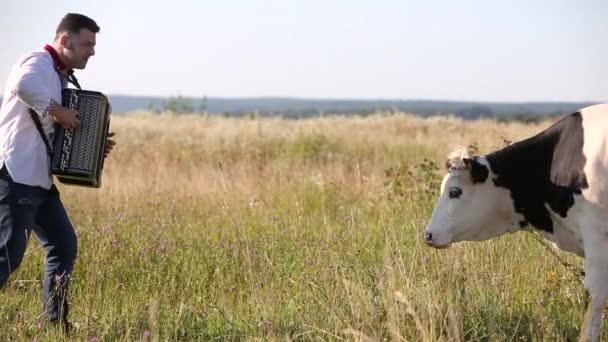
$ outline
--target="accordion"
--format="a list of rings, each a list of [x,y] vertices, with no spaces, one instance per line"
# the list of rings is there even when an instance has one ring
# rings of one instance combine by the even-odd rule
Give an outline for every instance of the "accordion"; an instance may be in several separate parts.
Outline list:
[[[65,129],[59,125],[55,126],[53,149],[53,153],[51,161],[51,171],[61,183],[73,185],[97,188],[101,187],[101,178],[104,161],[104,153],[109,127],[111,107],[107,98],[104,94],[95,91],[66,88],[62,91],[62,105],[78,111],[81,125],[74,129]]]

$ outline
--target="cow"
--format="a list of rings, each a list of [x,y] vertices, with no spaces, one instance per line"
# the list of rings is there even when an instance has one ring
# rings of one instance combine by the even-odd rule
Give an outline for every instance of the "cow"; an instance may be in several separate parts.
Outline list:
[[[560,249],[584,258],[585,266],[584,287],[588,298],[587,307],[579,338],[586,341],[599,341],[602,312],[608,299],[608,104],[598,104],[581,109],[562,118],[540,133],[485,155],[474,155],[462,147],[449,154],[446,164],[447,172],[442,181],[439,196],[423,235],[426,245],[437,248],[445,248],[456,242],[488,240],[506,234],[528,229],[536,231]]]

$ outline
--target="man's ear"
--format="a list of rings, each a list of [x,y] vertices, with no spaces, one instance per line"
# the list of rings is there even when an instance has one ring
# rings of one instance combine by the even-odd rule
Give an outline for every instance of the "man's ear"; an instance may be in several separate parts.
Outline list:
[[[61,33],[58,39],[59,39],[60,45],[64,48],[68,48],[69,42],[69,38],[70,38],[68,33],[66,32],[62,33]]]
[[[489,173],[488,168],[484,165],[478,162],[474,156],[473,158],[463,158],[464,163],[470,170],[472,180],[473,184],[478,183],[484,183],[488,177]]]

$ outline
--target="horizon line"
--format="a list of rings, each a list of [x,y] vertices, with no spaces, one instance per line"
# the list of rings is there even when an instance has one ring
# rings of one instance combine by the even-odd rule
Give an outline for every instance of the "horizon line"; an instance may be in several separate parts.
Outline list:
[[[208,99],[241,100],[245,99],[252,100],[270,100],[274,99],[306,101],[381,101],[404,102],[412,102],[416,101],[423,102],[451,102],[456,103],[460,102],[479,103],[508,104],[524,104],[547,103],[608,103],[608,100],[485,100],[463,99],[444,99],[436,98],[432,99],[426,98],[402,98],[380,97],[311,97],[299,96],[277,95],[241,96],[214,96],[204,95],[200,96],[184,95],[139,95],[120,93],[106,93],[107,97],[114,96],[144,98],[175,98],[198,99],[204,98]]]

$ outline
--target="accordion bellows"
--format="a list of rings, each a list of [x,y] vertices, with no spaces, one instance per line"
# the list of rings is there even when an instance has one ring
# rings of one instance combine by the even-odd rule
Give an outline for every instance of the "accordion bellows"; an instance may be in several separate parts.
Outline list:
[[[94,91],[67,88],[62,90],[62,105],[78,111],[81,125],[74,129],[65,129],[58,124],[55,129],[53,154],[51,164],[52,172],[60,182],[65,184],[98,188],[101,186],[101,178],[104,160],[104,153],[109,127],[109,117],[111,109],[108,99],[104,94]]]

